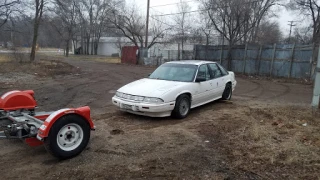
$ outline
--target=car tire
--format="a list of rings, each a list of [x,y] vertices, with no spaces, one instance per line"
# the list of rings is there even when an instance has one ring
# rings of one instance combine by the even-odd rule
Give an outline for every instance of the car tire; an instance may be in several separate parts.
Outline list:
[[[184,94],[183,94],[179,96],[176,101],[175,106],[172,112],[172,117],[179,119],[182,119],[186,117],[189,113],[191,104],[190,97],[188,95]]]
[[[232,96],[232,87],[231,83],[227,83],[225,87],[225,89],[222,95],[222,100],[230,100]]]
[[[90,127],[84,118],[78,115],[73,114],[69,115],[66,115],[60,118],[55,122],[51,128],[48,136],[45,140],[44,144],[47,151],[54,156],[60,159],[66,159],[71,158],[81,153],[86,147],[89,141],[90,137]]]

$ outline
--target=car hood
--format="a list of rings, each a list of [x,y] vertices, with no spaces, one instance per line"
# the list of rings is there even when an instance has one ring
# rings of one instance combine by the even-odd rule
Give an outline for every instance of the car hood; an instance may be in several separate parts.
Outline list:
[[[145,78],[133,82],[128,84],[124,86],[117,90],[120,92],[128,94],[141,96],[156,97],[160,97],[164,94],[179,86],[186,84],[186,82],[168,81],[164,80],[152,79]]]

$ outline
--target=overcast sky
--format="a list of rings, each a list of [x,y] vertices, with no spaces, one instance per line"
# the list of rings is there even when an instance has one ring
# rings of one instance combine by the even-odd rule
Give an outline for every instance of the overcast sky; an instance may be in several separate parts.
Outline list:
[[[192,10],[197,10],[198,8],[198,4],[194,2],[191,1],[193,0],[150,0],[150,13],[153,14],[163,14],[174,13],[178,11],[177,8],[177,4],[173,4],[175,3],[186,2],[191,6]],[[284,36],[288,36],[289,32],[289,28],[288,21],[295,20],[297,20],[297,15],[294,14],[296,13],[289,12],[283,7],[277,7],[278,17],[273,19],[279,22],[279,24]],[[134,3],[141,11],[141,13],[146,13],[147,4],[147,0],[126,0],[127,3]],[[169,19],[173,17],[174,16],[166,16],[167,19]],[[296,23],[298,27],[301,23],[297,22]],[[191,14],[197,15],[197,13],[193,13]],[[283,0],[284,2],[290,0]],[[164,5],[166,6],[161,6]]]

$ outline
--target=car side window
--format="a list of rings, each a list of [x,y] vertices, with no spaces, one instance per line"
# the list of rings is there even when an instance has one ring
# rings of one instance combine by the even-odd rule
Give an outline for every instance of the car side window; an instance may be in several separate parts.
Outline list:
[[[223,75],[220,69],[217,65],[218,64],[209,64],[210,70],[211,68],[211,74],[210,72],[211,76],[211,79],[222,77]]]
[[[227,75],[228,73],[226,69],[222,66],[219,64],[217,64],[219,67],[223,76]]]
[[[207,65],[201,65],[198,70],[198,72],[197,77],[201,77],[206,79],[207,80],[211,79],[210,78],[209,70]]]

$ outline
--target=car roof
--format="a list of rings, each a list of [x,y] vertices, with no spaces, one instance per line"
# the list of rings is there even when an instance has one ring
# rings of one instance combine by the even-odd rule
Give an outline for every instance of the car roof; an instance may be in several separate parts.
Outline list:
[[[199,65],[210,63],[217,63],[212,61],[197,60],[182,60],[178,61],[171,61],[166,63],[182,64],[186,64]]]

